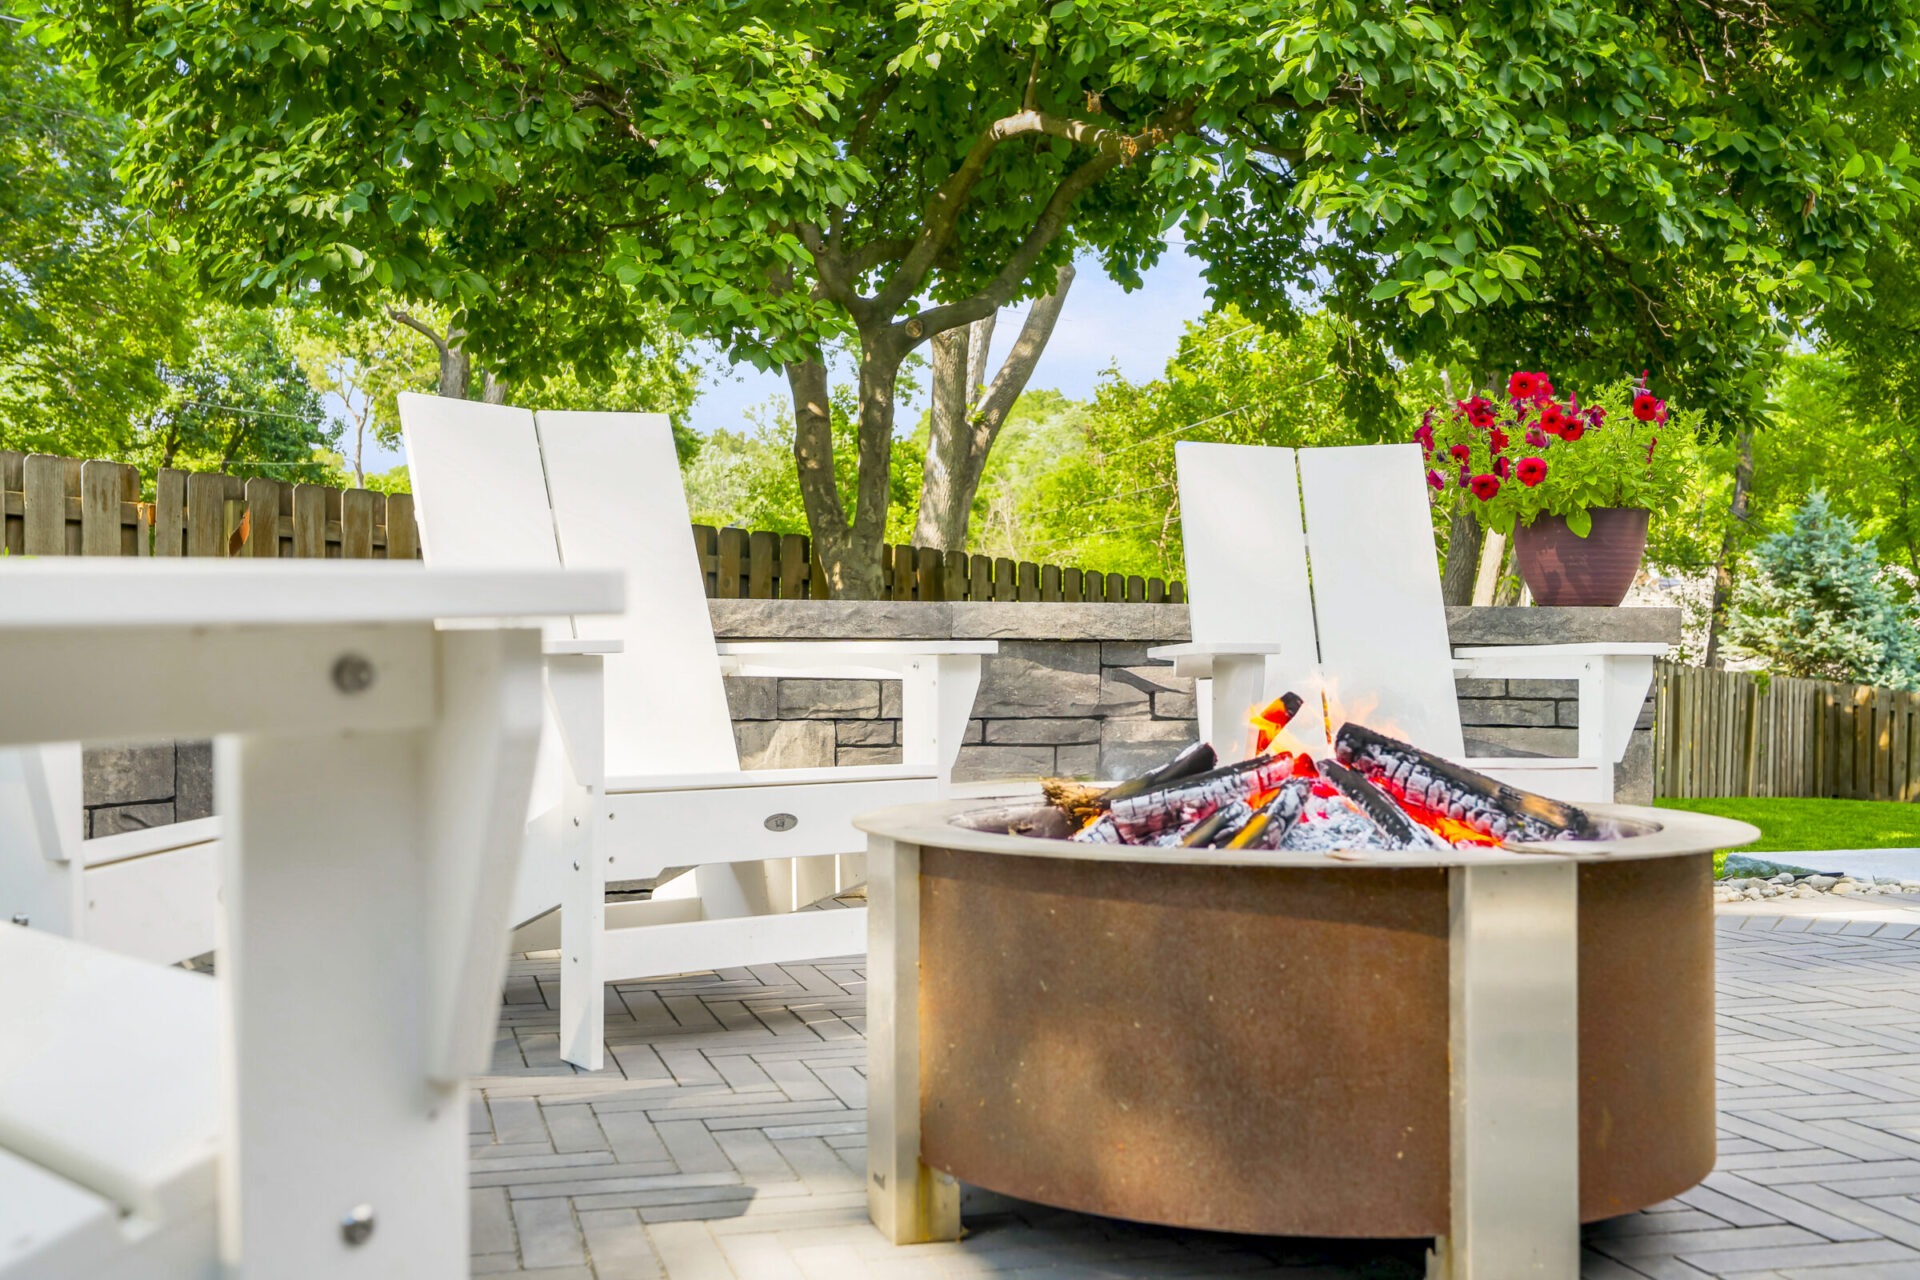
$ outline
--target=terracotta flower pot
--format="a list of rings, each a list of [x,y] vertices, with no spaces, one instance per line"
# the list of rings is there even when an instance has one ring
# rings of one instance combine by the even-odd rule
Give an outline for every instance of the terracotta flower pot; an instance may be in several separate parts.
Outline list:
[[[1515,529],[1515,555],[1519,571],[1536,604],[1556,606],[1614,607],[1622,602],[1639,568],[1647,540],[1649,511],[1638,508],[1597,508],[1590,511],[1593,525],[1587,538],[1578,537],[1567,526],[1564,517],[1543,514],[1530,524]]]

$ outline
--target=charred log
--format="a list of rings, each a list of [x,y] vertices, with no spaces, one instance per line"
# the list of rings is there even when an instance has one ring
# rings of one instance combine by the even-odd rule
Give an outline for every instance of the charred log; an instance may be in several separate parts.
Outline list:
[[[1590,815],[1577,807],[1514,788],[1425,751],[1353,723],[1342,725],[1335,737],[1335,752],[1342,763],[1362,774],[1407,809],[1435,813],[1497,840],[1532,842],[1571,838],[1596,839],[1600,836]]]
[[[1103,807],[1110,807],[1114,802],[1162,788],[1178,780],[1205,773],[1215,768],[1217,760],[1213,747],[1204,741],[1187,747],[1167,763],[1136,778],[1122,782],[1107,790],[1100,798]]]
[[[1124,841],[1134,844],[1179,828],[1221,806],[1236,801],[1244,803],[1253,795],[1274,789],[1291,774],[1291,757],[1263,756],[1239,764],[1194,775],[1163,787],[1113,802],[1108,811]]]

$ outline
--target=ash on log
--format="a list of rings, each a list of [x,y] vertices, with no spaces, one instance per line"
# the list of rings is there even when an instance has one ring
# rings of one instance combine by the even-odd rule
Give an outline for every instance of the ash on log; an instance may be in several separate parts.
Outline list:
[[[1229,802],[1245,803],[1250,797],[1274,789],[1292,773],[1291,757],[1263,756],[1242,763],[1188,777],[1172,784],[1113,802],[1108,813],[1125,842],[1141,843],[1165,832],[1175,830]]]
[[[1435,813],[1499,841],[1541,842],[1562,839],[1597,839],[1601,837],[1590,815],[1577,807],[1511,787],[1413,746],[1349,722],[1336,733],[1335,752],[1341,762],[1361,774],[1405,807]]]
[[[1393,799],[1362,775],[1330,760],[1321,766],[1321,771],[1330,783],[1378,828],[1386,849],[1401,850],[1415,848],[1442,849],[1449,847],[1439,837],[1417,822]]]

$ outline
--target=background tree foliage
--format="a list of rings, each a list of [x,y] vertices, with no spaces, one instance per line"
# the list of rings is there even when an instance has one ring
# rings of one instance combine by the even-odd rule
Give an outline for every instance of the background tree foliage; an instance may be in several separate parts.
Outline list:
[[[1790,527],[1761,541],[1753,553],[1757,571],[1737,591],[1727,630],[1727,641],[1737,650],[1763,660],[1769,669],[1785,675],[1858,682],[1908,689],[1920,686],[1920,633],[1884,581],[1873,546],[1859,540],[1852,522],[1832,512],[1823,494],[1815,490],[1794,515]]]
[[[142,407],[162,397],[161,365],[184,361],[192,345],[178,277],[162,265],[135,271],[131,260],[147,244],[150,220],[127,208],[110,166],[122,138],[119,122],[94,111],[74,74],[15,21],[0,21],[0,83],[7,87],[0,109],[0,447],[109,455],[127,447]]]
[[[1126,283],[1159,258],[1174,227],[1205,257],[1216,295],[1284,328],[1309,294],[1356,327],[1342,354],[1345,393],[1363,399],[1389,383],[1390,360],[1475,343],[1482,359],[1615,375],[1640,362],[1750,402],[1780,328],[1860,287],[1864,249],[1906,185],[1906,149],[1871,150],[1835,103],[1886,76],[1914,35],[1913,0],[1736,7],[1572,2],[1361,5],[1354,0],[1015,3],[1011,0],[748,0],[724,6],[597,1],[361,0],[228,6],[204,0],[134,10],[99,0],[50,0],[49,32],[86,53],[103,93],[137,121],[128,170],[216,283],[247,294],[311,285],[344,307],[364,306],[368,288],[447,303],[489,362],[511,378],[557,354],[594,361],[631,341],[649,306],[761,366],[786,365],[795,390],[797,465],[813,533],[842,592],[872,595],[891,496],[893,412],[900,361],[932,336],[1044,291],[1077,252]],[[843,496],[822,349],[841,340],[857,348],[857,484]]]

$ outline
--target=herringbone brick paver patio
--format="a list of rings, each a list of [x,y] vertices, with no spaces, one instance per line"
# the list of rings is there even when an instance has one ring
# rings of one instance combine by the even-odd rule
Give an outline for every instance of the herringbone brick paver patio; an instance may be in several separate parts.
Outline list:
[[[1378,1280],[1421,1276],[1424,1242],[1331,1243],[1238,1237],[1136,1226],[980,1195],[969,1200],[965,1242],[893,1249],[865,1221],[863,974],[860,958],[699,974],[608,989],[609,1070],[577,1074],[557,1057],[557,961],[535,957],[513,963],[493,1074],[479,1081],[473,1109],[473,1272],[562,1280],[629,1279],[852,1280],[857,1277],[1067,1277],[1255,1275]],[[1883,900],[1873,912],[1723,913],[1719,933],[1721,1162],[1707,1183],[1672,1202],[1588,1228],[1583,1275],[1590,1280],[1920,1280],[1920,915],[1911,903]]]

